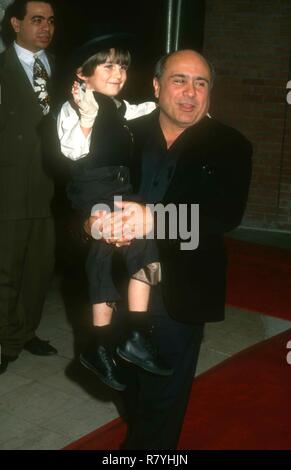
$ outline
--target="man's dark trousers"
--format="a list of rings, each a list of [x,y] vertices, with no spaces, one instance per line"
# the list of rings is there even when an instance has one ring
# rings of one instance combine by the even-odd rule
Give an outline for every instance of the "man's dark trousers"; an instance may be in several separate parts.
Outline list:
[[[10,220],[0,221],[0,251],[1,255],[0,284],[0,318],[1,344],[2,353],[11,356],[17,356],[25,343],[34,337],[35,331],[39,325],[44,299],[54,266],[54,240],[55,236],[53,218],[41,218],[18,220]]]
[[[203,335],[204,323],[190,324],[178,322],[170,317],[164,307],[159,287],[154,287],[152,294],[151,317],[153,324],[153,334],[157,339],[162,356],[174,369],[173,375],[169,377],[161,377],[152,375],[132,366],[124,366],[127,386],[124,397],[129,427],[129,433],[123,449],[176,449],[177,444],[182,425],[192,383],[194,377]],[[134,432],[130,433],[131,426]]]

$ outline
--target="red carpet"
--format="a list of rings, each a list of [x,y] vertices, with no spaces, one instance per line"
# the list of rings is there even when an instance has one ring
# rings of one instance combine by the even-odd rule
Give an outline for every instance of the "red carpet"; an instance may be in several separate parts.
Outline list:
[[[291,366],[287,362],[287,343],[291,338],[291,329],[285,332],[253,346],[237,354],[198,377],[194,383],[181,438],[179,448],[183,449],[240,450],[252,449],[261,450],[291,450],[291,413],[290,408],[291,386]]]
[[[291,251],[283,249],[275,248],[227,238],[228,258],[229,262],[228,273],[228,280],[227,303],[234,306],[289,320],[291,321]]]
[[[193,384],[190,400],[179,444],[179,450],[245,450],[249,449],[264,450],[291,450],[291,413],[290,408],[291,386],[291,366],[287,362],[287,343],[291,338],[291,329],[286,332],[280,334],[239,353],[198,377]],[[125,435],[126,427],[121,420],[117,419],[100,428],[67,447],[66,450],[117,450]]]

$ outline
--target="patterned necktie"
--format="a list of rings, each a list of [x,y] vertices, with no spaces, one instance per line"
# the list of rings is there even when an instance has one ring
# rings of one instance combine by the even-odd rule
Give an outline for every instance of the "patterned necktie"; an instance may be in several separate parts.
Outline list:
[[[33,68],[33,82],[34,90],[37,96],[38,102],[42,109],[44,115],[48,114],[50,109],[50,101],[47,89],[47,85],[49,78],[46,70],[43,64],[39,58],[35,56],[35,60]]]

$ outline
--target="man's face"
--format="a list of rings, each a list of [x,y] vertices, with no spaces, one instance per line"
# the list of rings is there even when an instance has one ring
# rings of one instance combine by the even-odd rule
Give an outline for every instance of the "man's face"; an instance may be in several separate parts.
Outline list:
[[[15,17],[11,18],[11,23],[16,35],[16,41],[20,46],[33,52],[36,52],[42,49],[46,49],[51,42],[54,32],[54,13],[50,4],[42,2],[27,2],[26,14],[23,20],[19,20]]]
[[[180,51],[171,56],[166,63],[164,72],[159,80],[154,79],[154,85],[155,95],[159,102],[160,110],[160,119],[163,126],[179,129],[183,129],[191,126],[195,124],[203,118],[207,114],[209,106],[211,73],[205,60],[198,54],[192,51]]]

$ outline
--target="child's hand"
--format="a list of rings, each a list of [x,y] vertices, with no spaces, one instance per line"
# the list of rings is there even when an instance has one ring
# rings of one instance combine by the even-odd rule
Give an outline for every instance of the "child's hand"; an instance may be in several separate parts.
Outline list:
[[[99,106],[95,99],[93,94],[93,90],[89,90],[87,89],[83,90],[80,84],[76,81],[75,81],[72,88],[72,94],[74,101],[77,105],[79,109],[80,115],[80,123],[81,127],[86,128],[92,128],[98,111]]]

